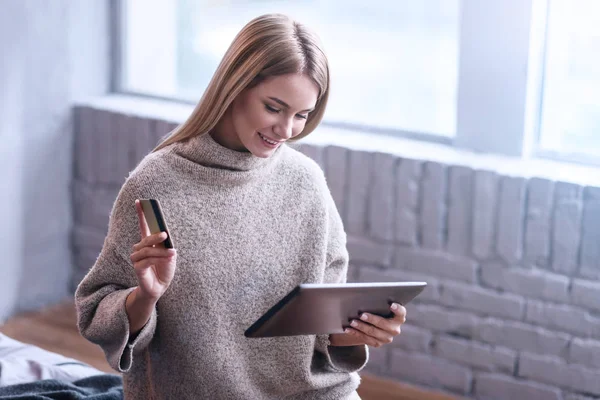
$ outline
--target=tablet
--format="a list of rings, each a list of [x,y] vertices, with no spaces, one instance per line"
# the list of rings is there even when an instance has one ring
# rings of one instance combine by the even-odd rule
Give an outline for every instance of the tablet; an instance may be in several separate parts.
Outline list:
[[[393,302],[403,305],[407,304],[423,291],[426,286],[426,282],[385,282],[381,283],[310,284],[300,284],[270,309],[245,331],[245,336],[251,338],[303,335],[343,333],[353,319],[357,319],[363,311],[388,318],[393,316],[389,308]]]

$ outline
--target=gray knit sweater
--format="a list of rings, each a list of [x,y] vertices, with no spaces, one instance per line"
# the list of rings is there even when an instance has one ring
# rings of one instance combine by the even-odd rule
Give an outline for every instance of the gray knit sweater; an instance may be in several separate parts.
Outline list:
[[[311,159],[284,144],[267,159],[223,148],[207,134],[182,143],[177,143],[148,155],[130,175],[121,189],[111,212],[108,233],[98,259],[75,292],[79,329],[83,336],[102,347],[111,366],[123,374],[126,399],[345,399],[353,397],[360,380],[357,373],[368,361],[367,346],[341,347],[327,346],[327,335],[269,338],[246,338],[243,333],[254,321],[299,283],[345,282],[348,262],[345,232],[321,170]],[[132,246],[141,239],[134,204],[136,198],[156,198],[160,201],[178,252],[176,273],[170,287],[159,301],[150,320],[134,340],[130,342],[128,319],[125,308],[126,298],[137,283],[130,257]]]

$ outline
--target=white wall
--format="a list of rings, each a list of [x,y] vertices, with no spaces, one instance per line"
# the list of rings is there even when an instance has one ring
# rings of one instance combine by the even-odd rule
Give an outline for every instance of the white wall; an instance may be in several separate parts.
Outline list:
[[[72,269],[70,236],[71,227],[72,127],[72,103],[88,95],[105,93],[108,89],[108,65],[110,58],[108,28],[108,1],[84,1],[54,0],[50,2],[31,0],[3,0],[0,4],[0,100],[0,166],[2,173],[2,183],[0,187],[0,219],[2,223],[0,237],[0,321],[19,311],[34,309],[60,301],[69,294]]]

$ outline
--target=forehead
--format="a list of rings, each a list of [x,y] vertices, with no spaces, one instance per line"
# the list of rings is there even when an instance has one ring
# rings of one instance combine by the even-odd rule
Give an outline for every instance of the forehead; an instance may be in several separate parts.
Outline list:
[[[257,93],[262,96],[271,97],[275,97],[283,101],[292,107],[300,110],[313,108],[316,104],[319,92],[319,88],[314,81],[305,75],[299,74],[285,74],[287,75],[276,76],[267,78],[255,87]]]

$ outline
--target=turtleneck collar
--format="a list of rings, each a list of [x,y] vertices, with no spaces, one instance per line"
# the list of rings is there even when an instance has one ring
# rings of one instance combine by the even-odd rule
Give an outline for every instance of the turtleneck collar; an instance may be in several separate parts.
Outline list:
[[[208,177],[216,179],[221,182],[232,181],[242,182],[264,173],[268,169],[279,159],[285,145],[281,146],[268,158],[263,158],[255,156],[249,152],[242,152],[230,149],[221,145],[214,140],[211,135],[207,133],[193,137],[183,142],[175,143],[172,148],[172,151],[181,158],[185,159],[186,169],[192,169],[191,173],[202,175],[208,175]]]

